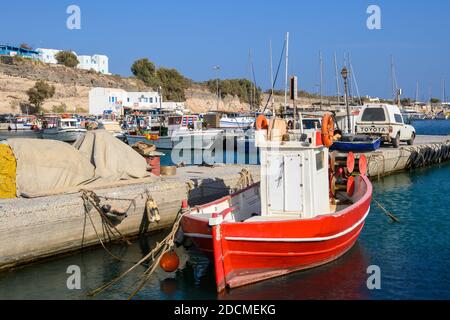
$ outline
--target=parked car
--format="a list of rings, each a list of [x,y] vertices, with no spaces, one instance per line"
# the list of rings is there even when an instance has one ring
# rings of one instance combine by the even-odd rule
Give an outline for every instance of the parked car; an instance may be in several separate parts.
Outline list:
[[[400,142],[405,142],[409,145],[413,145],[416,135],[416,131],[412,125],[405,124],[403,117],[400,110],[397,105],[381,104],[367,104],[362,109],[356,123],[356,134],[363,134],[380,136],[383,142],[391,143],[395,148],[399,148]]]

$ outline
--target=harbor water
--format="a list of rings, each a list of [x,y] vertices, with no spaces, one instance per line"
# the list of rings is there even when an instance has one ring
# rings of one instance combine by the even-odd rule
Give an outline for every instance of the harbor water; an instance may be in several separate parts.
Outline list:
[[[399,219],[401,223],[393,223],[374,202],[363,231],[356,245],[344,256],[328,265],[266,281],[227,292],[218,296],[216,292],[213,268],[202,254],[192,254],[186,269],[177,272],[173,279],[163,279],[155,275],[135,298],[140,299],[288,299],[450,299],[450,217],[448,207],[450,188],[450,163],[432,167],[390,176],[374,182],[374,198]],[[141,267],[109,290],[94,298],[87,297],[88,292],[102,285],[131,267],[129,263],[116,261],[100,247],[38,263],[0,274],[0,299],[126,299],[136,286],[140,276],[145,269]],[[165,231],[135,240],[131,246],[117,244],[108,247],[117,255],[126,260],[138,260],[165,236]],[[419,134],[450,134],[450,121],[419,121],[414,123]],[[66,283],[70,275],[67,271],[69,266],[79,266],[81,273],[81,290],[69,290]],[[367,285],[369,266],[378,266],[381,273],[381,290],[370,290]],[[437,130],[436,125],[442,126]]]

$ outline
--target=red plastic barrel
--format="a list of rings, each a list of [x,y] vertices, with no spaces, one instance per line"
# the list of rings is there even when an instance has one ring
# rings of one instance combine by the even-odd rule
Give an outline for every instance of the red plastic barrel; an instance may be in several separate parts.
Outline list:
[[[150,172],[156,176],[160,176],[160,157],[158,156],[149,156],[151,157],[146,157],[147,164],[151,166],[151,168],[152,168]]]

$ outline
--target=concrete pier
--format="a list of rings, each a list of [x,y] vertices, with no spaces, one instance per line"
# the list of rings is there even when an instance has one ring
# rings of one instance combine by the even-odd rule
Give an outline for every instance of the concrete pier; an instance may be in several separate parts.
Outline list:
[[[384,146],[377,151],[365,153],[368,161],[368,176],[375,179],[407,170],[411,170],[436,164],[445,162],[450,160],[450,137],[442,136],[418,136],[413,146],[402,145],[396,149],[388,145]],[[347,155],[342,153],[337,153],[337,157],[344,157]],[[360,154],[356,154],[357,159]]]
[[[77,188],[60,195],[49,195],[31,199],[0,200],[0,271],[48,257],[77,250],[87,246],[98,245],[99,241],[85,211],[81,194]],[[108,202],[120,208],[130,208],[127,218],[117,228],[125,236],[134,236],[166,228],[171,226],[180,208],[182,200],[189,199],[190,206],[205,203],[227,195],[238,183],[242,169],[247,168],[256,182],[260,180],[259,166],[220,165],[213,168],[205,167],[191,167],[179,168],[176,177],[155,178],[125,183],[119,183],[115,186],[104,187],[100,186],[89,188],[99,195],[109,198]],[[366,155],[368,159],[368,175],[374,179],[405,170],[418,168],[450,160],[450,137],[418,136],[414,146],[403,145],[397,149],[387,146]],[[148,193],[157,203],[161,217],[160,223],[149,223],[145,211]],[[92,209],[91,213],[96,230],[102,235],[102,223],[98,213]]]
[[[0,270],[4,270],[44,258],[80,249],[83,241],[84,247],[100,244],[88,217],[86,217],[80,191],[68,194],[56,195],[32,199],[0,200]],[[110,188],[102,188],[93,190],[97,195],[117,199],[130,199],[128,200],[109,200],[120,208],[126,208],[135,200],[128,213],[128,217],[118,226],[118,231],[127,236],[132,236],[170,227],[180,208],[183,199],[188,199],[191,206],[216,199],[226,195],[235,187],[240,178],[240,173],[243,168],[247,168],[257,182],[259,179],[259,166],[222,165],[213,168],[201,167],[191,167],[179,168],[176,176],[163,178],[152,178],[147,181]],[[155,200],[158,206],[161,218],[160,223],[148,223],[145,207],[148,193]],[[102,225],[100,215],[92,209],[91,214],[97,231],[102,235]]]

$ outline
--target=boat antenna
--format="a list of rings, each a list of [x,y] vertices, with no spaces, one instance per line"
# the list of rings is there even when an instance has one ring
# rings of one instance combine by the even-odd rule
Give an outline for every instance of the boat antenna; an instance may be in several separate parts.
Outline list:
[[[337,93],[336,91],[337,97],[337,101],[338,107],[340,104],[340,85],[338,73],[337,59],[336,52],[334,52],[334,61],[335,71],[336,87]]]
[[[278,65],[276,75],[275,73],[275,78],[273,82],[273,87],[275,87],[279,74],[283,60],[284,54],[286,47],[286,43],[284,40],[284,44],[281,53]],[[270,102],[272,97],[272,93],[271,93],[268,98],[264,108],[263,110],[263,114],[265,112]]]
[[[256,102],[257,95],[258,89],[256,79],[254,66],[253,59],[251,51],[250,52],[250,56],[251,72],[253,80],[254,94],[254,100],[252,101]],[[258,110],[259,108],[259,102],[258,104]]]
[[[270,39],[270,45],[269,43],[270,49],[270,72],[271,90],[271,95],[272,101],[271,99],[272,109],[272,116],[275,117],[274,97],[274,88],[273,69],[273,61],[272,46],[272,42]]]
[[[285,65],[285,93],[284,106],[286,109],[287,105],[287,99],[288,81],[288,74],[289,56],[289,32],[287,32],[286,35],[286,41],[285,39],[286,44],[286,48]]]

